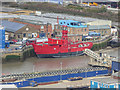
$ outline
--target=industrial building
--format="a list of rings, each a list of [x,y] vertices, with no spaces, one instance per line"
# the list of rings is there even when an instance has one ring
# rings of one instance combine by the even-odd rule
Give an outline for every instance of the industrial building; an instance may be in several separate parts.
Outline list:
[[[98,33],[100,33],[101,36],[111,35],[111,29],[109,25],[90,25],[89,27],[88,25],[89,31],[90,31]]]
[[[14,32],[15,32],[25,26],[26,25],[22,24],[11,22],[6,20],[2,20],[1,25],[4,26],[5,30],[5,40],[9,40],[14,38],[15,37]]]
[[[31,26],[24,24],[13,22],[6,20],[2,20],[1,25],[4,26],[5,30],[5,40],[18,39],[31,38],[35,36],[32,34],[37,33],[40,31],[36,29],[35,29]]]
[[[31,30],[32,32],[36,32],[34,31],[35,29],[37,31],[36,33],[41,33],[40,36],[44,34],[44,38],[45,37],[51,38],[52,33],[53,33],[52,29],[52,25],[49,23],[46,24],[41,22],[41,21],[32,20],[26,19],[16,19],[12,21],[15,22],[27,25],[34,28],[34,29],[34,30],[33,30]],[[29,32],[30,32],[30,31],[29,31]]]

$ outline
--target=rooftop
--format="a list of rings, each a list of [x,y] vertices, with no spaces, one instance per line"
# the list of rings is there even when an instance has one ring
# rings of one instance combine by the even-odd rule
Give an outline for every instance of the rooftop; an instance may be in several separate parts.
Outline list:
[[[110,26],[108,25],[92,25],[88,26],[89,30],[93,30],[106,29],[110,29]]]
[[[113,84],[118,83],[118,79],[114,79],[111,77],[105,77],[107,78],[102,78],[92,79],[92,81],[95,81],[107,84]]]
[[[25,24],[15,23],[17,22],[11,22],[6,20],[2,20],[2,22],[0,22],[0,24],[4,27],[6,31],[13,32],[15,32],[25,26]]]

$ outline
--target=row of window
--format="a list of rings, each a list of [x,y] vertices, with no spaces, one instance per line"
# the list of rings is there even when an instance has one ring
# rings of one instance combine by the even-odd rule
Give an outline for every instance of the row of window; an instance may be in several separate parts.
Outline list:
[[[97,31],[100,32],[103,34],[108,32],[106,31]],[[96,32],[95,30],[94,32]]]
[[[80,26],[82,24],[77,22],[76,24],[76,22],[72,22],[72,23],[69,24],[68,22],[67,25],[71,25]],[[66,22],[62,22],[59,24],[63,24],[61,25],[66,24]]]

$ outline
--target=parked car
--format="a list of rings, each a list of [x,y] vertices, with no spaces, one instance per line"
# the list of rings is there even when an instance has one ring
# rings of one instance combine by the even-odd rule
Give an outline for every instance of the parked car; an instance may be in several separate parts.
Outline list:
[[[16,42],[18,41],[14,39],[11,41]]]

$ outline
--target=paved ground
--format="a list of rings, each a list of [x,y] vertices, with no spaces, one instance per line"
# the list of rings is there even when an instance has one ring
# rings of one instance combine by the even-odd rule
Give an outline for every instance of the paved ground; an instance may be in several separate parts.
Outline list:
[[[79,87],[90,86],[90,83],[91,79],[100,78],[109,77],[111,76],[98,76],[100,77],[95,77],[83,78],[83,80],[71,81],[69,81],[65,80],[56,84],[44,85],[40,85],[36,87],[23,87],[26,88],[64,88],[71,87],[75,88]]]

